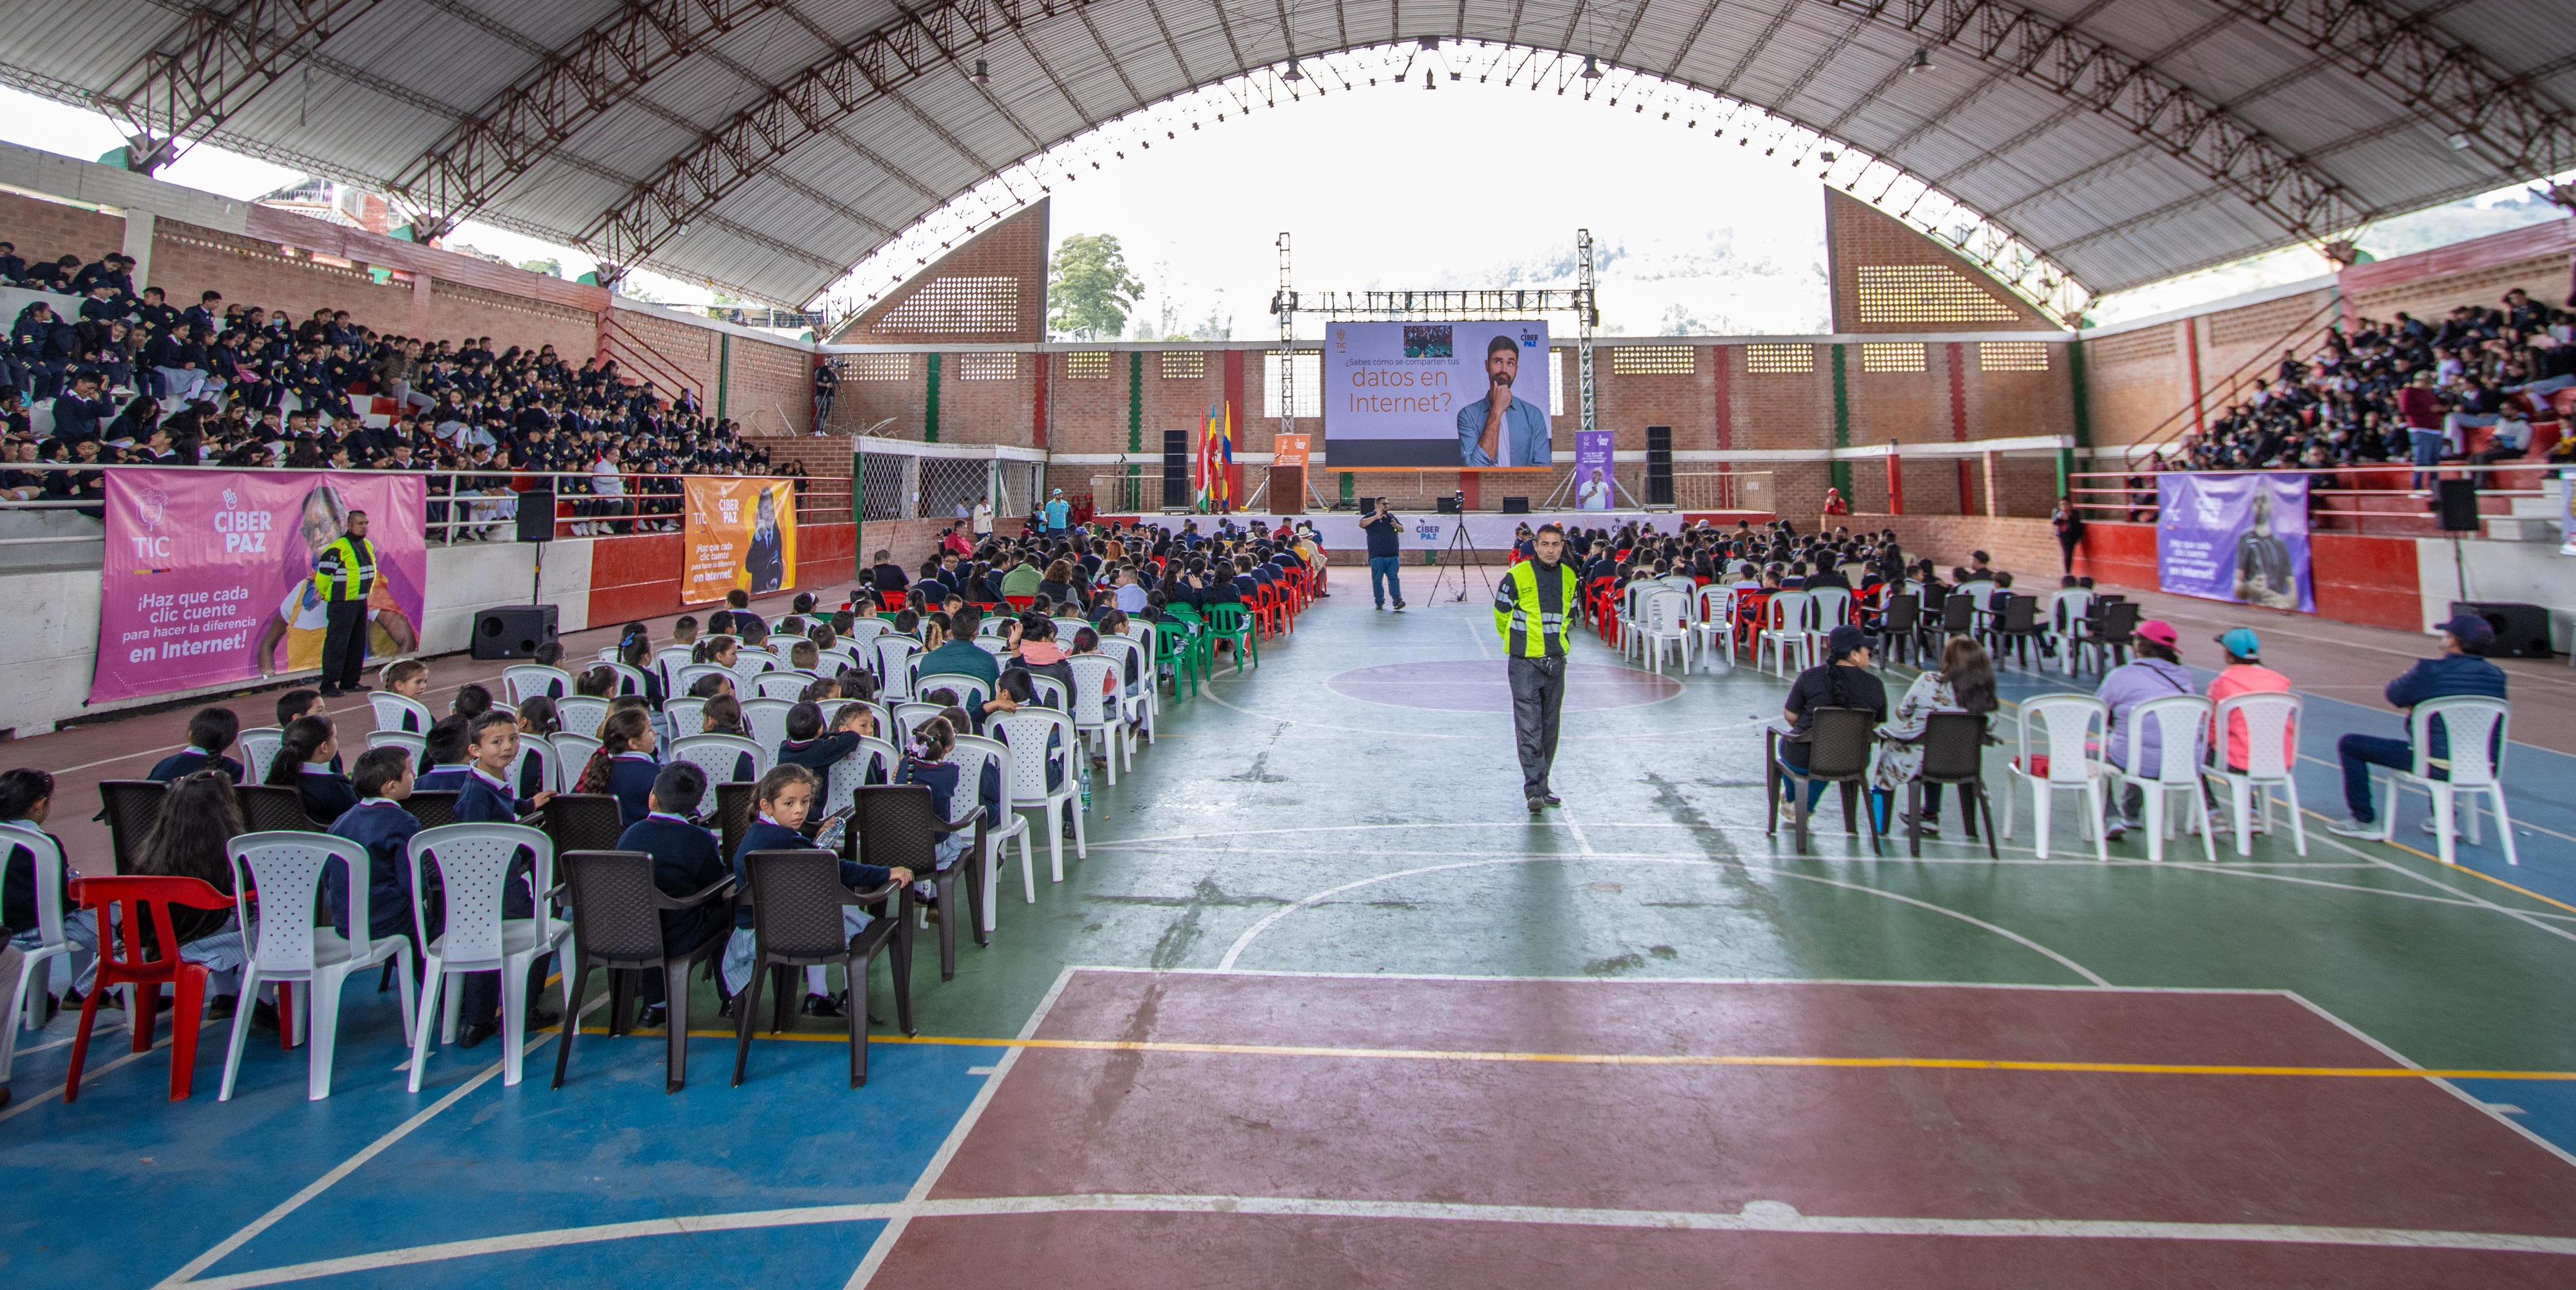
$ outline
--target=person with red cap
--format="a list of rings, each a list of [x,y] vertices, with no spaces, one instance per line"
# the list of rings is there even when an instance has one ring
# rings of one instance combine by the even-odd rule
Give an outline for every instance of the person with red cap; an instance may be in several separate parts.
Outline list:
[[[2192,676],[2179,662],[2179,633],[2170,622],[2148,619],[2134,630],[2135,658],[2107,673],[2095,695],[2109,708],[2109,723],[2105,736],[2105,757],[2112,765],[2149,779],[2160,773],[2161,728],[2153,723],[2143,729],[2137,768],[2128,767],[2129,714],[2141,701],[2195,693]],[[2115,840],[2134,828],[2143,803],[2143,790],[2133,784],[2105,803],[2105,839]]]

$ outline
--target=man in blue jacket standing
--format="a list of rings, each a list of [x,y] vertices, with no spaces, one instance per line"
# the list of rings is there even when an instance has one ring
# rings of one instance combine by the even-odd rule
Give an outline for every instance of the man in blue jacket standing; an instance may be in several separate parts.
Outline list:
[[[2461,614],[2441,625],[2443,652],[2439,657],[2421,661],[2386,687],[2389,703],[2405,711],[2432,699],[2462,696],[2506,699],[2506,673],[2480,655],[2494,640],[2489,623],[2475,614]],[[2408,739],[2348,733],[2337,742],[2350,818],[2329,823],[2329,830],[2344,837],[2381,837],[2372,795],[2369,766],[2376,765],[2405,770],[2413,767],[2413,748]],[[2448,750],[2446,732],[2437,725],[2432,731],[2428,760],[2437,774],[2446,773]]]

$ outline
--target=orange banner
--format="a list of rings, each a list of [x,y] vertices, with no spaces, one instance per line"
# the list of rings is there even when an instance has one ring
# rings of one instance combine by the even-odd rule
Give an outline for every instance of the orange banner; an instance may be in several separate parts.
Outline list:
[[[738,588],[756,597],[796,586],[796,512],[793,482],[783,479],[691,477],[685,483],[684,551],[681,590],[683,603],[696,604],[722,600],[727,592]]]
[[[1303,433],[1274,435],[1274,451],[1273,466],[1278,467],[1304,469],[1309,463],[1311,435]]]

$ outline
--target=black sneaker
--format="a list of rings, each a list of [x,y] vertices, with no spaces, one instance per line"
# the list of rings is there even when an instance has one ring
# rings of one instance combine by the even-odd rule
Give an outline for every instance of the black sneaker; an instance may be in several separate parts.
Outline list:
[[[252,1011],[252,1022],[255,1029],[266,1031],[274,1031],[280,1029],[280,1017],[275,1004],[263,1001],[254,1003]]]
[[[802,1015],[825,1018],[839,1018],[845,1016],[846,1012],[838,1000],[831,996],[816,994],[807,994],[800,1005],[799,1010]]]
[[[651,1005],[643,1008],[638,1015],[636,1025],[638,1029],[660,1029],[667,1025],[667,1009],[665,1005]]]
[[[218,995],[211,1000],[206,1011],[207,1019],[215,1021],[229,1020],[236,1015],[238,1008],[238,995]]]
[[[461,1049],[471,1049],[497,1034],[498,1026],[489,1020],[462,1024],[459,1028],[457,1046]]]
[[[1407,607],[1405,602],[1399,600],[1394,603],[1394,610],[1399,613],[1405,611]]]
[[[1527,811],[1534,816],[1538,815],[1544,810],[1547,803],[1543,797],[1531,797],[1526,800]]]

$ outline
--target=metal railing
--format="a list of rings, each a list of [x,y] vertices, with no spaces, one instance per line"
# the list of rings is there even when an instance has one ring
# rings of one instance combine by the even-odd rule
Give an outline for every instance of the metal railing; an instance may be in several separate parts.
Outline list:
[[[2244,470],[2077,472],[2068,476],[2068,496],[2088,523],[2156,523],[2160,513],[2158,476],[2169,472],[2210,477],[2307,475],[2311,478],[2309,518],[2314,531],[2418,535],[2439,530],[2433,490],[2416,491],[2410,485],[2417,470],[2407,463],[2373,463],[2364,465]],[[2557,506],[2563,494],[2548,486],[2552,476],[2576,475],[2576,468],[2530,462],[2484,464],[2445,462],[2430,474],[2475,480],[2482,518],[2545,520],[2562,513],[2531,504],[2539,500]]]
[[[354,471],[345,473],[373,475],[412,474],[426,479],[425,529],[433,546],[515,538],[518,509],[525,495],[553,487],[556,538],[681,531],[685,480],[708,475],[625,473],[615,476],[617,493],[595,491],[610,478],[583,472],[443,470],[406,472]],[[40,462],[0,464],[0,469],[41,478],[75,476],[75,496],[42,492],[42,484],[0,490],[0,515],[72,513],[103,520],[105,474],[113,471],[195,469],[234,475],[314,474],[319,472],[291,468],[171,467],[162,465]],[[797,482],[797,519],[802,524],[847,523],[850,516],[850,481],[844,477],[816,477]],[[102,540],[101,531],[83,531],[0,537],[0,548],[74,544]]]

